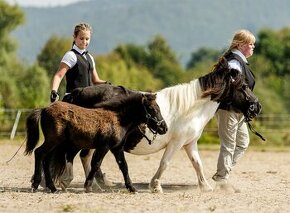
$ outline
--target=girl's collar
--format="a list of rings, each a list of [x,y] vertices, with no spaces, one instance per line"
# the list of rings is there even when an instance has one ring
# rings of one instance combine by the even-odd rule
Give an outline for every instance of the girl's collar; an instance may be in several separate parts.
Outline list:
[[[244,62],[248,63],[247,59],[246,58],[243,54],[242,52],[237,49],[233,49],[232,52],[233,53],[238,55],[242,58]]]
[[[74,49],[81,54],[82,54],[87,51],[86,49],[80,50],[82,49],[78,48],[74,43],[73,48]]]

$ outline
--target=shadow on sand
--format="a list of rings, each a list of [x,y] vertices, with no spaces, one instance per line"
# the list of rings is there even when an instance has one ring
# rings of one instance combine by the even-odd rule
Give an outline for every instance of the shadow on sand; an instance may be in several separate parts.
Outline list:
[[[129,193],[125,187],[124,183],[119,182],[117,183],[113,183],[113,186],[108,186],[93,184],[93,192],[91,193]],[[168,184],[164,183],[166,184],[162,184],[163,192],[166,193],[180,191],[197,190],[199,186],[195,185],[183,184],[179,183],[173,184]],[[38,188],[37,192],[32,192],[31,188],[19,187],[0,187],[0,193],[10,192],[29,193],[50,193],[50,191],[41,187]],[[80,182],[76,182],[78,183],[73,183],[68,187],[66,192],[62,191],[60,187],[56,187],[59,189],[56,193],[72,193],[76,194],[85,193],[84,186],[83,187],[84,184]],[[137,183],[133,183],[134,187],[137,189],[138,193],[151,193],[149,189],[149,183],[141,182]]]

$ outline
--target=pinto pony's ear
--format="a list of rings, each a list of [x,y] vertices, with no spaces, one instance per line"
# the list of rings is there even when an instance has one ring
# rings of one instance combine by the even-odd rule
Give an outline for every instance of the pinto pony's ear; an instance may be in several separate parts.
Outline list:
[[[228,63],[226,58],[225,57],[221,57],[219,63],[222,68],[228,68]]]
[[[229,70],[229,68],[227,60],[225,57],[220,57],[218,61],[214,66],[214,70],[220,71]]]

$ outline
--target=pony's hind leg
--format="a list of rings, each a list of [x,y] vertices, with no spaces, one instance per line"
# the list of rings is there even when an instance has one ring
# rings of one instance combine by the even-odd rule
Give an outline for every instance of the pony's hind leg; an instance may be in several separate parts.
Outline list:
[[[209,184],[206,179],[204,174],[202,162],[199,155],[197,147],[197,143],[194,141],[184,147],[185,150],[195,170],[197,175],[199,188],[200,188],[202,192],[208,192],[213,190],[213,189]]]
[[[42,179],[42,172],[43,160],[45,156],[45,146],[44,148],[45,141],[42,145],[36,149],[35,149],[34,153],[35,157],[35,163],[34,174],[32,178],[32,190],[33,192],[37,190],[40,183]]]
[[[101,168],[100,167],[105,156],[109,150],[106,145],[103,147],[98,147],[94,152],[91,161],[91,169],[87,177],[84,185],[86,193],[87,192],[91,192],[92,190],[92,184],[95,176],[101,174],[102,174]],[[98,185],[100,189],[102,188]]]
[[[51,153],[50,153],[44,158],[43,162],[43,166],[44,174],[45,178],[46,186],[47,187],[51,190],[52,193],[56,192],[57,190],[52,180],[51,174],[50,171],[50,167]]]
[[[115,158],[117,162],[119,167],[122,172],[124,178],[126,189],[127,187],[128,191],[133,193],[137,192],[136,188],[132,185],[132,182],[129,176],[128,170],[128,166],[126,161],[123,148],[119,147],[116,148],[111,150],[114,155]]]

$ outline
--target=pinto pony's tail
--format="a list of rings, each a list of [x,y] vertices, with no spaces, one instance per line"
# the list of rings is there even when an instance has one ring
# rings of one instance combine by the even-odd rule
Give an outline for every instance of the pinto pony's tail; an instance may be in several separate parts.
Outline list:
[[[26,122],[26,134],[27,132],[26,140],[26,144],[25,155],[30,155],[37,144],[39,139],[39,122],[42,109],[34,109],[31,114],[27,117]]]

